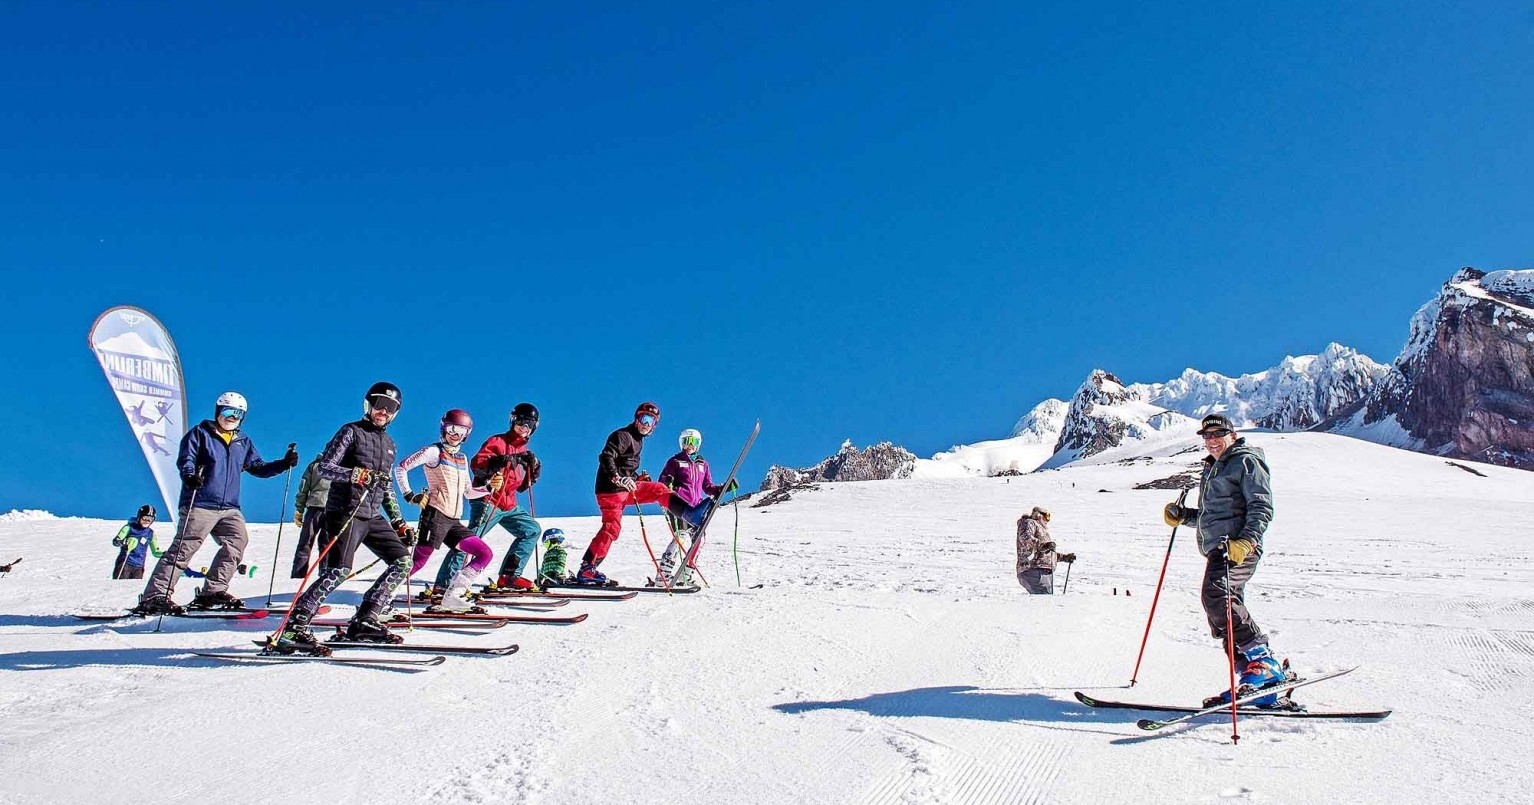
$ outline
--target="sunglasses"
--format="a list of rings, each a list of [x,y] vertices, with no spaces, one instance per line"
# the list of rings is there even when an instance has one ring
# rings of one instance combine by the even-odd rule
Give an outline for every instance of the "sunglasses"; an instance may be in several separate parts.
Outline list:
[[[638,417],[636,420],[639,425],[652,426],[658,421],[656,417],[650,414],[645,414]]]
[[[1231,431],[1224,429],[1216,429],[1218,430],[1205,431],[1200,434],[1204,440],[1222,438],[1231,434]]]
[[[245,416],[244,412],[236,408],[228,407],[224,407],[219,410],[219,417],[223,419],[231,419],[241,421]]]
[[[471,430],[467,427],[456,425],[449,425],[444,428],[444,436],[456,436],[460,438],[466,438]]]

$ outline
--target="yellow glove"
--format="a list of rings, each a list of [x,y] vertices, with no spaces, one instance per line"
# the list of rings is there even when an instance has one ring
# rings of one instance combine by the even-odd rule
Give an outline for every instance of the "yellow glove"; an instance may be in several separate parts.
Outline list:
[[[1242,538],[1227,541],[1226,554],[1231,565],[1238,566],[1255,550],[1256,546],[1252,540]]]
[[[505,481],[503,474],[498,472],[491,476],[487,483],[487,487],[493,492],[498,492],[503,488]]]
[[[1185,510],[1178,503],[1174,502],[1166,505],[1163,511],[1163,518],[1165,523],[1169,526],[1177,527],[1183,523],[1185,515]]]
[[[301,509],[296,509],[293,521],[295,526],[302,527],[303,525],[304,511]]]

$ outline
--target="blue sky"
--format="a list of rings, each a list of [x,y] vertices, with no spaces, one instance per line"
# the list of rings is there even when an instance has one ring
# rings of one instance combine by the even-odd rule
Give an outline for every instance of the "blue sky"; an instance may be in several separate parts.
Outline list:
[[[366,385],[387,378],[405,388],[406,406],[392,432],[407,451],[434,438],[437,416],[454,405],[476,414],[476,446],[523,399],[542,408],[540,514],[590,513],[596,451],[642,399],[658,401],[665,417],[645,463],[657,471],[682,427],[700,427],[715,465],[727,465],[756,417],[764,428],[744,475],[753,486],[770,463],[811,464],[850,439],[895,441],[921,454],[1000,435],[1039,399],[1069,395],[1094,366],[1135,382],[1166,379],[1187,366],[1240,374],[1340,341],[1387,362],[1401,348],[1410,314],[1459,266],[1527,267],[1534,168],[1530,12],[1507,3],[1369,3],[1214,9],[1139,2],[1036,9],[1020,3],[532,4],[145,4],[9,3],[0,12],[0,253],[10,302],[0,332],[10,346],[0,417],[11,428],[0,454],[0,505],[117,518],[158,495],[84,339],[93,317],[111,304],[139,304],[166,322],[181,351],[195,414],[230,387],[252,400],[247,430],[268,455],[296,440],[306,458],[357,411]],[[245,510],[254,521],[278,518],[282,481],[248,479]]]

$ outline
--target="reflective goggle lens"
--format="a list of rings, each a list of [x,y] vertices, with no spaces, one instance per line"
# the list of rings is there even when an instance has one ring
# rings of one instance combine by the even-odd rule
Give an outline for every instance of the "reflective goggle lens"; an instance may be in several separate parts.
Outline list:
[[[458,425],[449,425],[444,428],[444,435],[451,436],[456,436],[460,438],[466,438],[471,430],[467,427]]]
[[[239,409],[231,407],[224,407],[219,410],[219,417],[226,419],[243,420],[245,413]]]
[[[684,446],[699,447],[701,444],[701,438],[696,436],[689,435],[682,438],[682,443]]]
[[[392,414],[397,412],[400,407],[399,402],[392,398],[381,395],[377,395],[370,400],[370,405],[373,410],[377,410]]]
[[[651,426],[655,425],[657,421],[656,417],[650,414],[644,414],[636,418],[639,425]]]

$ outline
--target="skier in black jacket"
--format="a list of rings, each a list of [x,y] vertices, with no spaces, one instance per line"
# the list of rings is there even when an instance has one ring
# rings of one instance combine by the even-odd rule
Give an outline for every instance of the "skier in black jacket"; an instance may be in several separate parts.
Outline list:
[[[332,481],[325,509],[322,544],[329,545],[313,581],[298,599],[287,627],[273,646],[280,653],[304,652],[326,656],[331,651],[317,640],[308,627],[325,598],[350,574],[356,549],[363,544],[387,564],[384,573],[363,595],[363,600],[346,631],[346,640],[391,643],[403,642],[379,620],[410,570],[410,550],[417,535],[404,519],[393,493],[391,470],[395,462],[396,445],[385,429],[400,410],[402,399],[399,389],[391,383],[374,383],[365,397],[365,415],[361,420],[343,425],[329,442],[320,457],[320,475]]]

